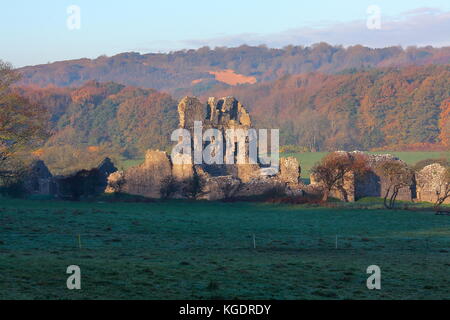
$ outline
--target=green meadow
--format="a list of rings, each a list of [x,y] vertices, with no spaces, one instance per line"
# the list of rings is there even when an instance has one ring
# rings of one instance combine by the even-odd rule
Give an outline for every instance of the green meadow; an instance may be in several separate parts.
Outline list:
[[[93,202],[69,202],[38,200],[16,200],[0,198],[0,299],[450,299],[450,217],[437,215],[420,205],[414,210],[384,210],[376,199],[365,199],[354,204],[344,204],[331,208],[302,205],[273,204],[249,202],[197,202],[183,201],[129,202],[112,202],[107,197]],[[366,288],[367,268],[370,264],[381,267],[381,290],[372,291]],[[78,265],[81,269],[81,290],[69,291],[66,286],[68,265]]]

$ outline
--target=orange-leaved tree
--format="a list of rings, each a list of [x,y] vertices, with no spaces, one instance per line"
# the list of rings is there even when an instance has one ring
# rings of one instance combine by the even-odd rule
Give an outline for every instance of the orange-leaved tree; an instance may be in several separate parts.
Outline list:
[[[323,196],[322,201],[327,201],[332,190],[337,189],[341,194],[344,201],[348,201],[348,197],[345,188],[345,179],[348,174],[358,175],[363,174],[368,170],[368,160],[366,155],[361,153],[335,152],[327,155],[311,169],[311,172],[317,182],[319,182],[323,187]]]
[[[46,135],[46,113],[43,107],[31,103],[17,92],[13,87],[14,83],[19,80],[20,76],[12,67],[11,65],[0,60],[0,173],[7,176],[11,174],[10,170],[6,168],[8,161],[14,155],[36,145],[41,142]]]
[[[440,139],[443,145],[449,147],[450,149],[450,99],[446,99],[441,105],[441,112],[439,124],[440,130]]]

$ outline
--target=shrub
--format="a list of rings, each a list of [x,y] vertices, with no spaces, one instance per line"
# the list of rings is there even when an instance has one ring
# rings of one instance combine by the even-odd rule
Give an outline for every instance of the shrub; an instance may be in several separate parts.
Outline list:
[[[167,199],[171,197],[177,190],[176,182],[174,180],[172,176],[167,176],[161,183],[160,192],[162,200],[163,199]]]
[[[326,202],[328,199],[332,189],[336,188],[340,191],[345,201],[347,201],[347,193],[344,187],[344,181],[346,176],[351,173],[357,175],[362,174],[368,170],[368,165],[367,156],[363,154],[352,154],[344,152],[334,152],[336,153],[331,153],[326,156],[310,170],[318,182],[322,184],[323,188],[323,196],[322,201]]]
[[[307,147],[303,146],[291,145],[285,145],[280,148],[280,152],[283,153],[301,153],[310,152],[311,150]]]
[[[23,181],[22,176],[18,175],[13,175],[15,176],[6,177],[2,177],[0,180],[0,194],[4,196],[7,196],[15,198],[21,198],[25,196],[26,194],[26,189],[25,189]]]

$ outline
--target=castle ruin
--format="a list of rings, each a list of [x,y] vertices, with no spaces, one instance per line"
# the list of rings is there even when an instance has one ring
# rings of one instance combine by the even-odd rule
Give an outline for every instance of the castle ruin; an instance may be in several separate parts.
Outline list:
[[[190,198],[212,200],[217,200],[233,198],[245,198],[269,194],[280,193],[288,195],[303,195],[302,185],[300,181],[300,166],[295,158],[280,159],[279,172],[269,176],[261,174],[262,165],[258,163],[239,163],[235,160],[239,155],[240,148],[244,148],[244,158],[249,156],[248,136],[245,141],[238,141],[238,138],[227,144],[222,153],[234,158],[233,164],[224,163],[220,164],[196,164],[193,160],[193,152],[176,156],[185,159],[174,159],[165,152],[156,150],[147,151],[144,163],[137,167],[113,174],[109,179],[108,192],[122,192],[154,198]],[[227,130],[247,130],[252,128],[250,116],[244,106],[232,96],[220,99],[209,98],[206,104],[201,103],[197,97],[184,97],[178,105],[179,121],[179,128],[187,130],[191,137],[195,137],[196,122],[201,122],[202,135],[210,129],[217,129],[221,136],[220,140],[225,141]],[[197,145],[201,150],[208,146],[208,142],[193,140],[190,148],[194,149]]]
[[[248,161],[250,145],[248,136],[243,140],[239,137],[233,137],[232,143],[226,143],[222,151],[222,156],[233,158],[231,163],[198,163],[194,161],[196,147],[203,150],[215,142],[214,139],[226,141],[227,130],[253,130],[250,115],[243,105],[233,97],[209,98],[206,103],[201,103],[197,97],[184,97],[178,105],[179,129],[189,131],[190,149],[187,153],[173,155],[157,150],[148,150],[141,165],[119,172],[110,159],[106,159],[95,168],[88,170],[82,170],[67,176],[53,176],[44,163],[39,160],[32,163],[24,183],[25,189],[29,194],[52,195],[58,198],[75,200],[94,197],[103,193],[123,193],[157,199],[165,198],[180,199],[214,200],[283,197],[301,197],[307,195],[321,196],[322,188],[321,183],[312,175],[310,184],[306,185],[301,182],[300,175],[301,169],[297,160],[292,157],[279,159],[279,170],[271,174],[262,174],[267,164],[237,161],[242,147],[244,156]],[[345,191],[345,200],[354,201],[366,197],[384,197],[387,191],[387,179],[375,169],[384,161],[398,161],[403,167],[408,165],[392,155],[366,155],[368,162],[369,170],[362,175],[347,174],[340,183]],[[443,189],[448,190],[448,182],[444,176],[446,168],[438,164],[432,164],[415,173],[410,185],[399,189],[398,200],[436,202]],[[217,136],[196,141],[195,131],[199,129],[197,123],[201,123],[201,137],[211,129],[215,129]],[[344,201],[342,191],[335,188],[330,194]],[[339,151],[349,155],[360,152],[351,152]],[[445,202],[450,203],[450,198]]]

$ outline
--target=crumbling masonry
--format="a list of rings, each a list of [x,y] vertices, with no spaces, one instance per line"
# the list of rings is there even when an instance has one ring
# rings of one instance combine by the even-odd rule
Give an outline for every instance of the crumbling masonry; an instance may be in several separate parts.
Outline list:
[[[302,185],[300,181],[300,166],[295,158],[280,158],[280,169],[278,174],[267,176],[260,174],[261,164],[193,164],[191,155],[179,155],[188,158],[183,161],[179,159],[172,159],[167,153],[156,150],[148,150],[143,165],[121,172],[117,172],[109,177],[108,192],[121,192],[153,198],[190,198],[210,200],[217,200],[235,198],[246,198],[256,196],[282,194],[292,196],[303,195]],[[228,97],[220,99],[210,98],[204,105],[196,97],[185,97],[180,102],[178,107],[179,117],[179,128],[188,130],[194,137],[194,125],[196,121],[201,121],[203,133],[209,129],[217,129],[225,137],[226,129],[250,129],[252,125],[249,113],[239,101],[232,97]],[[224,150],[224,154],[228,152],[233,155],[237,153],[237,144],[233,143],[228,147],[232,150]],[[248,143],[245,147],[248,156]]]
[[[29,194],[50,195],[60,198],[74,200],[89,198],[104,193],[124,193],[152,198],[197,199],[211,200],[234,199],[246,199],[258,196],[265,198],[284,196],[301,197],[307,194],[321,195],[321,183],[311,175],[311,185],[302,184],[300,178],[300,167],[298,161],[292,157],[279,159],[279,172],[270,176],[262,175],[260,171],[264,166],[260,164],[193,164],[192,153],[178,155],[181,159],[173,159],[165,152],[157,150],[148,150],[145,156],[145,161],[139,166],[123,171],[118,171],[110,159],[106,159],[95,168],[79,171],[67,176],[53,176],[42,160],[34,161],[30,166],[24,182],[25,188]],[[252,129],[252,124],[250,115],[241,103],[231,96],[221,99],[211,98],[204,105],[196,97],[186,97],[180,101],[178,108],[179,116],[179,128],[189,131],[192,138],[196,120],[202,122],[202,133],[209,129],[217,129],[224,138],[227,129]],[[367,155],[370,170],[361,175],[348,174],[341,183],[344,187],[347,200],[354,201],[364,197],[383,197],[386,192],[386,178],[376,171],[378,164],[384,161],[397,161],[406,167],[406,163],[388,154],[386,155]],[[444,178],[445,168],[438,164],[432,164],[417,172],[410,186],[403,187],[398,196],[398,200],[435,202],[442,189],[449,184]],[[234,143],[226,146],[231,155],[236,156],[238,145]],[[332,197],[341,198],[342,193],[337,189],[332,191]],[[246,153],[249,147],[246,139],[245,144]],[[202,149],[206,145],[202,140]],[[445,202],[450,203],[450,198]]]

